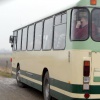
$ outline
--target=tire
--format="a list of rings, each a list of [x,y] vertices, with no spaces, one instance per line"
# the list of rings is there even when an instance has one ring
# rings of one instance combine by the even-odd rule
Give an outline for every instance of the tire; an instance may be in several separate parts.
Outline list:
[[[16,77],[17,85],[20,87],[24,87],[25,86],[20,80],[20,69],[18,67],[16,73]]]
[[[43,85],[43,94],[44,100],[51,100],[50,91],[50,84],[49,73],[47,71],[44,76]]]

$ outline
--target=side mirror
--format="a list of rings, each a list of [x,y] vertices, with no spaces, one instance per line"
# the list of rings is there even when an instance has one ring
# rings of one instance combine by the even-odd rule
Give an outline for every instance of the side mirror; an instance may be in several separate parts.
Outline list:
[[[9,43],[13,43],[14,41],[14,36],[10,36],[9,41]]]

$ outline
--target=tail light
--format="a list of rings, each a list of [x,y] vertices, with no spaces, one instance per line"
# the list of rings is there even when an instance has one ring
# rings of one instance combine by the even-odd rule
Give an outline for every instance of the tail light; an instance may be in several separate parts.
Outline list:
[[[87,93],[83,96],[87,99],[90,97],[90,94]]]
[[[12,58],[10,58],[10,62],[12,62]]]
[[[90,61],[84,61],[83,70],[83,90],[89,90],[89,86],[90,76],[89,78],[90,74]],[[87,94],[86,95],[87,97]]]
[[[90,61],[84,61],[84,65],[83,68],[84,66],[83,71],[83,76],[85,76],[86,77],[90,75]]]

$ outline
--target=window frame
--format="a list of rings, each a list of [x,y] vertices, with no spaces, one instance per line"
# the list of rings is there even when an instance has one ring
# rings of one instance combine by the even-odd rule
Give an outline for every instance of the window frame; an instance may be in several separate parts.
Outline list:
[[[66,36],[67,34],[67,11],[71,9],[72,8],[65,10],[61,12],[59,12],[48,17],[42,19],[38,21],[25,26],[17,29],[12,32],[17,31],[17,34],[20,29],[21,31],[21,39],[20,50],[15,49],[18,51],[22,51],[22,37],[23,29],[24,27],[28,27],[27,32],[29,30],[29,26],[33,25],[34,23],[34,37],[33,46],[32,50],[30,50],[28,50],[27,46],[28,48],[28,32],[27,35],[27,45],[26,50],[28,51],[32,51],[33,50],[36,51],[42,51],[40,50],[44,51],[49,51],[47,50],[43,50],[43,38],[44,26],[44,22],[45,20],[50,18],[53,17],[53,28],[52,41],[51,49],[49,50],[58,50],[56,49],[54,49],[54,33],[55,21],[55,17],[60,14],[61,14],[61,22],[62,20],[62,15],[65,14],[66,14],[66,24],[65,22],[66,26]],[[39,50],[36,50],[34,49],[35,45],[35,31],[36,25],[38,22],[42,22],[42,36],[41,49]],[[57,49],[59,50],[64,50],[66,47],[66,38],[65,40],[65,48],[64,49]],[[17,41],[18,39],[18,33],[17,35]],[[63,22],[62,24],[64,24]]]
[[[42,47],[43,43],[43,34],[44,24],[44,20],[39,20],[41,21],[37,21],[35,24],[34,29],[34,41],[33,45],[34,51],[41,51],[43,46]],[[40,50],[35,50],[35,42],[36,30],[36,24],[42,22],[42,31],[41,42],[41,46]]]
[[[26,51],[27,50],[27,43],[28,42],[27,39],[28,39],[28,26],[26,26],[22,28],[22,41],[23,41],[23,29],[27,28],[27,37],[26,37],[26,49],[25,50],[23,50],[22,46],[23,44],[21,45],[21,51]],[[22,42],[23,43],[23,42]]]
[[[18,45],[17,47],[17,51],[22,51],[22,37],[23,29],[21,28],[18,30],[17,31],[17,43],[18,41],[18,32],[20,29],[21,31],[21,39],[20,50],[18,50]]]
[[[31,23],[33,24],[28,25],[28,29],[27,38],[27,51],[33,51],[34,49],[35,36],[35,23]],[[34,38],[33,42],[33,46],[31,50],[28,49],[28,38],[29,30],[30,25],[31,26],[34,25],[33,38]]]
[[[17,31],[13,31],[13,35],[14,37],[14,32],[16,32],[16,50],[15,50],[14,46],[15,47],[13,42],[13,46],[12,51],[16,51],[17,51],[17,41],[18,31],[16,30]]]
[[[91,14],[91,39],[96,42],[100,42],[100,41],[97,41],[93,39],[92,34],[92,14],[95,9],[100,9],[100,8],[96,8],[96,7],[92,9]]]
[[[43,29],[42,42],[42,51],[48,51],[52,50],[53,46],[53,40],[54,28],[54,16],[50,16],[50,17],[44,19],[43,24]],[[51,42],[51,48],[49,49],[43,49],[43,45],[44,45],[43,41],[44,33],[44,29],[45,21],[49,19],[52,18],[53,19],[52,32],[52,42],[51,40],[52,44]]]
[[[69,34],[70,39],[69,37],[70,41],[85,41],[89,39],[90,35],[90,23],[91,25],[90,17],[91,19],[90,14],[91,16],[90,12],[87,7],[75,7],[71,9],[70,20],[70,36]],[[74,9],[86,9],[88,13],[88,35],[87,39],[81,40],[72,40],[71,37],[71,33],[72,35],[71,31],[72,21],[72,14]]]
[[[65,50],[66,46],[67,33],[67,10],[64,11],[59,13],[60,14],[55,14],[54,18],[54,22],[53,29],[54,27],[53,32],[53,49],[54,51],[59,50]],[[55,49],[54,46],[54,38],[55,26],[58,26],[63,24],[66,24],[66,28],[65,41],[65,45],[64,49]],[[57,25],[55,25],[55,19],[57,15],[58,15],[61,14],[61,23]],[[66,22],[64,23],[62,23],[62,15],[65,14],[66,14]]]

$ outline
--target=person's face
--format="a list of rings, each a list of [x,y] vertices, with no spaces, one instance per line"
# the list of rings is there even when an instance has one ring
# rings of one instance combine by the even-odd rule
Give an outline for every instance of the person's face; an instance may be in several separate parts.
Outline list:
[[[81,24],[83,28],[87,23],[87,20],[83,17],[81,19]]]
[[[85,22],[86,22],[85,18],[82,17],[81,20],[81,24],[83,27]]]

